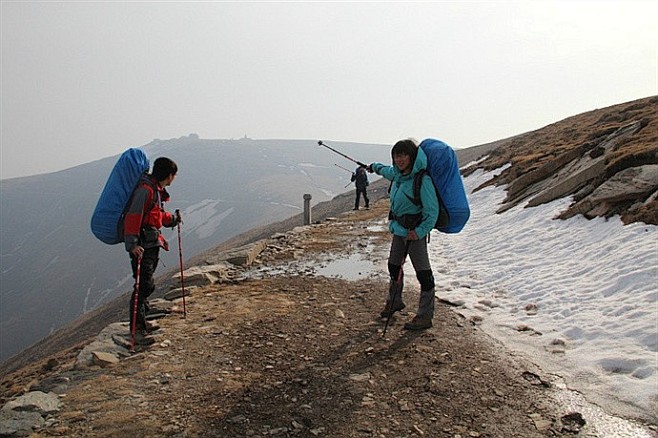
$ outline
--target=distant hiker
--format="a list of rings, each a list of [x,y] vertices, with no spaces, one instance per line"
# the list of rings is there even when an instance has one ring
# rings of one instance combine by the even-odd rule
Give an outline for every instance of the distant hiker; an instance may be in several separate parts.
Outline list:
[[[143,176],[130,201],[124,220],[124,231],[125,247],[130,256],[133,278],[137,279],[137,265],[140,256],[141,258],[136,329],[143,335],[157,328],[151,324],[147,323],[146,318],[148,298],[155,289],[154,275],[159,259],[159,251],[160,247],[168,251],[168,244],[159,230],[163,227],[175,227],[181,220],[180,215],[174,215],[164,210],[164,203],[170,199],[166,189],[174,180],[178,169],[176,164],[169,158],[161,157],[155,160],[152,173]],[[135,286],[130,301],[130,326],[132,332],[133,324]]]
[[[365,203],[365,208],[368,209],[369,207],[369,199],[367,196],[367,187],[369,183],[365,167],[359,166],[352,174],[351,181],[355,183],[356,189],[356,193],[355,206],[353,210],[359,210],[360,196],[362,193]]]
[[[428,180],[423,182],[420,189],[421,206],[413,202],[414,175],[427,167],[427,158],[423,150],[419,148],[413,140],[400,140],[393,147],[391,152],[394,165],[388,166],[381,163],[372,163],[367,170],[376,173],[391,181],[390,196],[389,229],[393,236],[388,261],[388,269],[390,277],[389,292],[385,307],[379,315],[384,319],[406,307],[402,299],[403,281],[402,265],[408,253],[421,288],[418,310],[412,321],[405,324],[404,328],[410,330],[423,330],[431,327],[434,313],[435,285],[427,250],[427,243],[429,234],[437,220],[439,212],[439,205],[434,187],[428,174],[422,177]]]

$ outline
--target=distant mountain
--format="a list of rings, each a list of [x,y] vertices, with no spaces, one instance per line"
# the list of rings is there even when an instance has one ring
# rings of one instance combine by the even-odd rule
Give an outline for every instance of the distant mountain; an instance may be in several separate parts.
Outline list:
[[[84,313],[130,290],[131,281],[127,255],[122,245],[108,246],[98,241],[90,232],[89,221],[99,195],[118,156],[114,156],[55,173],[3,180],[0,186],[0,248],[2,271],[0,275],[0,361],[3,361]],[[352,169],[354,164],[312,140],[206,140],[193,134],[179,139],[155,140],[142,147],[152,161],[159,156],[168,156],[178,163],[179,175],[169,190],[172,197],[167,209],[180,209],[185,219],[181,231],[184,257],[189,258],[247,230],[292,216],[302,211],[304,193],[312,194],[312,204],[329,200],[339,193],[349,190],[350,173],[336,166]],[[363,162],[389,161],[390,146],[326,141],[328,145]],[[163,254],[161,270],[179,265],[177,235],[170,229],[164,232],[170,242],[171,252]]]

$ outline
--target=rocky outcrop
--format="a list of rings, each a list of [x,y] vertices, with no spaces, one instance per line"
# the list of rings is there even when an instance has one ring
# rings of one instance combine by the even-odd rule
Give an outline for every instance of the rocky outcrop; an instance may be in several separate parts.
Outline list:
[[[184,286],[191,289],[197,287],[239,281],[244,270],[253,264],[256,259],[268,245],[268,239],[261,239],[259,241],[210,255],[205,258],[205,263],[197,266],[193,266],[183,271]],[[172,285],[181,285],[181,288],[172,289],[164,294],[165,299],[171,300],[182,296],[182,290],[181,273],[178,272],[172,276]]]
[[[29,436],[34,430],[38,430],[46,425],[46,418],[51,415],[59,412],[61,403],[57,395],[52,393],[44,393],[40,391],[31,391],[6,403],[0,410],[0,436]]]
[[[572,195],[574,203],[557,217],[564,219],[580,214],[588,218],[607,217],[619,214],[625,223],[641,221],[651,224],[658,224],[658,205],[656,198],[658,179],[655,168],[658,163],[658,98],[654,97],[595,111],[571,118],[534,132],[515,137],[506,144],[501,145],[491,156],[465,169],[464,173],[469,174],[478,168],[493,170],[506,162],[510,164],[503,172],[484,184],[480,188],[493,184],[507,184],[507,196],[497,213],[502,213],[524,202],[526,207],[533,207]]]
[[[542,204],[573,194],[580,188],[589,184],[596,184],[597,181],[604,179],[606,168],[606,154],[613,150],[615,146],[630,136],[639,131],[641,125],[638,121],[625,127],[620,128],[599,144],[594,147],[592,152],[579,157],[571,162],[567,166],[563,167],[563,171],[557,173],[553,179],[557,181],[528,202],[527,206],[530,207]],[[575,149],[576,152],[581,149]]]
[[[246,245],[211,256],[207,258],[206,263],[210,265],[214,265],[223,262],[227,262],[233,265],[240,266],[248,266],[252,264],[255,259],[266,246],[268,242],[264,239],[253,243]]]
[[[128,322],[117,322],[109,325],[98,334],[94,340],[83,348],[78,355],[75,364],[75,369],[84,369],[95,366],[105,367],[117,362],[122,358],[128,357],[130,354],[129,350],[126,346],[126,337],[129,333]],[[118,343],[116,339],[123,339],[123,342]]]
[[[217,264],[201,266],[196,266],[186,269],[183,273],[184,281],[186,286],[200,286],[228,281],[231,275],[234,270],[232,266],[224,263],[219,263]],[[172,278],[175,284],[180,284],[181,273],[176,273]]]
[[[567,211],[559,216],[564,219],[580,214],[588,218],[606,215],[608,211],[614,210],[615,205],[630,202],[635,204],[628,210],[632,211],[647,204],[641,200],[651,199],[649,202],[654,202],[658,191],[658,165],[654,164],[624,169],[600,185],[590,194],[570,207]]]

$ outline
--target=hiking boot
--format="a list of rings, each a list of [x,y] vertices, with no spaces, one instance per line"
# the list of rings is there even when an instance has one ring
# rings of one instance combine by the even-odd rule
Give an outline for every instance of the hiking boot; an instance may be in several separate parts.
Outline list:
[[[132,340],[132,336],[129,332],[127,335],[111,335],[114,343],[127,349],[131,349]],[[144,335],[140,330],[135,333],[135,346],[149,346],[155,343],[155,339],[149,336]]]
[[[150,333],[154,332],[160,329],[160,327],[157,323],[148,321],[146,321],[145,324],[145,328],[142,329],[143,332]]]
[[[360,208],[356,207],[352,209],[354,211],[358,211],[359,209]]]
[[[150,321],[166,317],[171,312],[167,311],[166,313],[164,312],[160,312],[150,313],[145,316],[146,321]]]
[[[427,316],[420,316],[416,315],[411,322],[405,323],[404,329],[409,330],[424,330],[432,327],[432,319],[429,315]]]
[[[398,311],[399,311],[403,310],[406,306],[402,301],[396,302],[391,306],[391,304],[390,300],[387,300],[384,308],[380,313],[381,318],[386,318]]]
[[[142,323],[138,323],[137,325],[136,332],[140,333],[140,332],[144,334],[144,335],[148,335],[160,329],[160,326],[155,322],[149,321],[145,321]]]
[[[171,311],[167,309],[164,309],[156,307],[149,307],[145,312],[147,317],[154,315],[166,315],[171,313]]]
[[[142,330],[138,330],[135,334],[135,345],[145,346],[149,346],[155,343],[155,339],[152,337],[148,336],[147,332]],[[127,339],[131,340],[132,336],[129,334]]]

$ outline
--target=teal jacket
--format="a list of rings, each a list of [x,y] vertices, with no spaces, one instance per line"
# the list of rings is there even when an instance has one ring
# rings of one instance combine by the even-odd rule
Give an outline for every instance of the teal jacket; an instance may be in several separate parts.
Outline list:
[[[427,158],[423,150],[418,148],[417,156],[410,174],[404,176],[396,165],[388,166],[381,163],[371,163],[371,170],[392,182],[390,193],[390,210],[396,218],[405,215],[413,215],[421,213],[421,219],[415,230],[418,238],[422,239],[430,233],[437,220],[439,212],[439,205],[434,186],[429,175],[425,174],[421,185],[420,196],[422,206],[413,204],[413,183],[414,175],[427,167]],[[397,236],[406,237],[409,231],[394,219],[389,222],[389,231]]]

